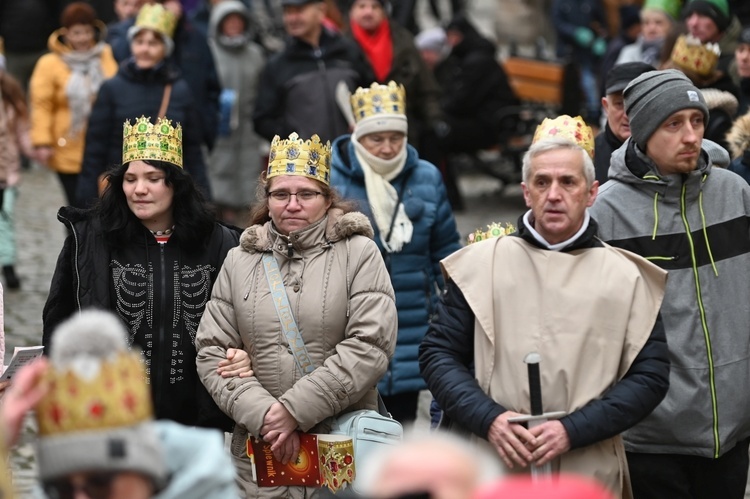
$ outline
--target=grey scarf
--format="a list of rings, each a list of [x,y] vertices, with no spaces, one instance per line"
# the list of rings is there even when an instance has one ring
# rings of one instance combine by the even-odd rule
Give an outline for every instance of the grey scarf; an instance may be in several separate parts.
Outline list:
[[[79,134],[86,124],[91,111],[92,103],[104,79],[101,62],[101,53],[105,46],[105,42],[99,42],[91,49],[84,51],[73,51],[60,55],[70,69],[72,73],[66,86],[66,94],[71,115],[71,122],[68,136],[73,137]]]

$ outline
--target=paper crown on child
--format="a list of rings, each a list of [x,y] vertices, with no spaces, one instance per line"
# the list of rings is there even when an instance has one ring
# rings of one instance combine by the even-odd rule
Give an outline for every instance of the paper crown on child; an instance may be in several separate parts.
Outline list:
[[[361,137],[370,133],[388,131],[407,133],[408,127],[406,115],[406,94],[404,86],[391,80],[386,86],[375,82],[369,88],[359,87],[350,97],[352,109],[356,122],[355,129],[357,136]]]
[[[495,222],[487,226],[487,230],[485,231],[478,229],[474,232],[469,234],[467,240],[468,244],[474,243],[493,238],[502,237],[510,234],[516,231],[515,226],[506,222],[505,227],[500,223]]]
[[[693,73],[703,77],[709,76],[716,69],[721,52],[718,44],[712,43],[702,44],[700,40],[690,35],[680,35],[676,41],[671,54],[670,58],[673,64],[684,71]]]
[[[532,142],[534,143],[546,138],[561,138],[566,139],[582,147],[589,155],[592,159],[594,156],[594,139],[592,130],[579,115],[574,118],[568,115],[562,115],[553,119],[545,118],[541,124],[537,126]]]
[[[126,120],[123,125],[123,164],[138,160],[151,160],[168,162],[183,168],[182,131],[181,125],[172,126],[170,119],[159,118],[155,124],[151,123],[149,118],[142,116],[131,125],[130,120]]]
[[[139,354],[128,350],[127,332],[118,317],[108,312],[90,310],[85,311],[60,325],[52,336],[50,367],[44,377],[50,389],[38,404],[35,412],[39,430],[37,455],[40,477],[45,480],[81,471],[132,471],[142,473],[152,478],[158,483],[165,479],[167,472],[158,438],[150,424],[153,420],[152,402],[143,362]]]
[[[295,131],[286,139],[281,139],[278,135],[273,138],[270,148],[267,172],[267,179],[279,176],[288,175],[304,176],[322,182],[328,186],[330,182],[331,142],[322,143],[318,135],[314,135],[308,140],[301,139]]]
[[[143,29],[150,29],[167,37],[172,39],[178,21],[175,15],[164,7],[162,4],[155,3],[153,4],[145,4],[139,11],[134,26]]]

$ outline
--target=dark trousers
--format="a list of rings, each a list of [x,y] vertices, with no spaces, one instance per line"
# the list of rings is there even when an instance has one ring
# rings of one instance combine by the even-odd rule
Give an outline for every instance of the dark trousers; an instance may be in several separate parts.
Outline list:
[[[417,410],[419,391],[401,393],[389,396],[381,396],[387,409],[395,420],[399,421],[402,425],[415,421],[417,414]]]
[[[633,490],[635,499],[743,499],[747,480],[749,460],[748,455],[748,446],[750,439],[745,439],[718,459],[672,454],[627,453],[628,462]]]
[[[58,172],[58,177],[62,185],[65,195],[68,206],[80,207],[77,202],[76,193],[78,174],[72,174],[62,173]]]

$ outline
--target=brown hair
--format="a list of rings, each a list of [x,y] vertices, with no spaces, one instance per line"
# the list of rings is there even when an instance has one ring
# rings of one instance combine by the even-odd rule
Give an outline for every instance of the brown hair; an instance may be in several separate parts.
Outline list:
[[[2,96],[2,101],[9,104],[16,112],[20,118],[27,118],[28,112],[25,95],[23,89],[18,81],[6,71],[0,70],[0,93]]]
[[[96,11],[88,4],[84,2],[73,2],[64,9],[61,15],[61,26],[67,28],[79,24],[94,26],[97,19]]]
[[[269,211],[268,198],[268,193],[270,188],[270,184],[273,179],[267,179],[265,170],[261,175],[256,192],[256,198],[259,202],[251,209],[250,218],[250,225],[264,224],[271,220]],[[348,213],[356,210],[356,203],[342,198],[335,189],[322,182],[315,180],[324,196],[329,199],[331,203],[330,209],[337,208],[343,211],[343,213]]]

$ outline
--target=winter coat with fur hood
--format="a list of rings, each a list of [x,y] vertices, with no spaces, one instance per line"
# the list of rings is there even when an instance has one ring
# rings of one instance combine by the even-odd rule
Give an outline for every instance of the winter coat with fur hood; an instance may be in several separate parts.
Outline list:
[[[248,497],[304,497],[306,493],[303,487],[256,489],[244,445],[247,435],[259,436],[265,415],[274,403],[282,402],[304,432],[325,433],[330,429],[328,418],[352,410],[377,407],[376,384],[386,371],[396,343],[397,320],[394,294],[388,273],[372,236],[373,231],[366,217],[356,212],[344,214],[333,208],[323,219],[285,237],[278,233],[271,222],[246,229],[240,240],[240,246],[230,251],[212,293],[196,336],[198,374],[219,406],[236,421],[232,450],[239,481]],[[261,258],[268,253],[273,254],[278,263],[292,312],[315,369],[311,374],[301,376],[280,324]],[[216,362],[226,357],[227,348],[244,348],[250,355],[254,376],[246,378],[222,378],[216,371]]]
[[[741,176],[750,184],[750,113],[736,119],[727,137],[730,152],[733,159],[728,168],[728,170],[732,171]]]

